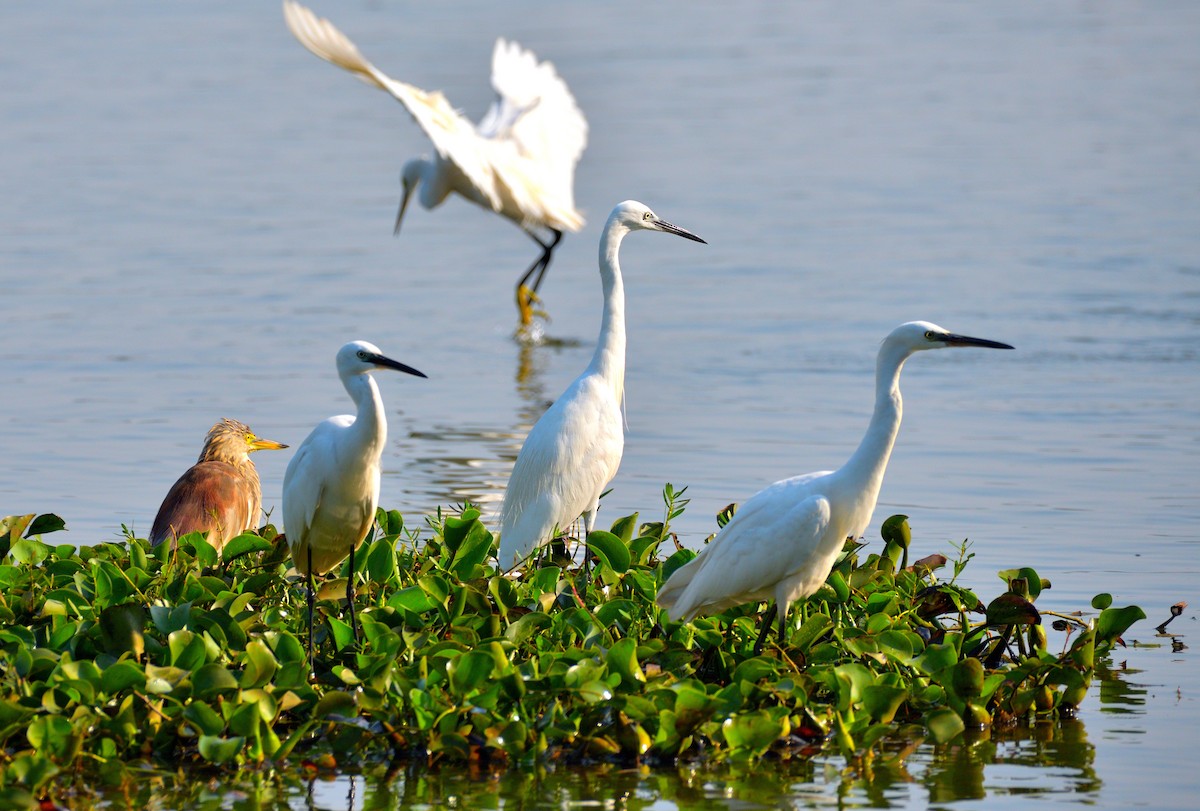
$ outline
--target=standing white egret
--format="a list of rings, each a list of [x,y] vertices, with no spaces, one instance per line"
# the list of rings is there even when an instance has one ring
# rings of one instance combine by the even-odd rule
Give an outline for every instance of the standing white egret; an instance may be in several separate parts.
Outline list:
[[[623,399],[626,343],[623,285],[618,256],[622,239],[633,230],[652,230],[673,234],[704,243],[699,236],[658,218],[646,205],[632,200],[617,204],[609,216],[600,239],[599,263],[604,299],[602,319],[597,348],[587,368],[546,411],[529,432],[516,461],[508,483],[501,512],[499,563],[504,570],[511,569],[582,515],[586,534],[592,530],[601,492],[618,470],[624,442],[621,403]]]
[[[760,652],[776,610],[779,618],[779,635],[782,643],[789,603],[813,594],[826,580],[847,538],[859,538],[870,522],[901,421],[903,406],[898,382],[904,362],[916,351],[961,346],[1013,349],[1009,344],[953,334],[934,324],[918,321],[900,325],[883,342],[877,358],[875,407],[868,428],[857,450],[839,470],[810,473],[775,482],[749,499],[696,558],[674,572],[658,591],[657,600],[673,621],[717,613],[742,603],[774,599],[775,603],[765,619],[754,650]]]
[[[354,44],[332,24],[292,0],[283,0],[284,19],[292,33],[312,53],[387,92],[400,101],[434,145],[435,157],[411,159],[402,168],[403,195],[393,230],[398,233],[410,195],[419,187],[418,200],[428,210],[440,205],[452,191],[513,221],[540,246],[541,253],[518,282],[516,296],[523,327],[531,322],[531,305],[563,231],[578,231],[585,221],[574,205],[573,182],[576,165],[587,143],[587,123],[566,85],[549,62],[539,62],[533,53],[499,38],[493,52],[492,83],[498,97],[476,127],[452,107],[440,92],[428,92],[385,75],[362,56]],[[548,231],[546,239],[536,229]]]
[[[285,532],[296,570],[307,578],[308,602],[309,657],[312,663],[312,628],[314,604],[313,575],[329,572],[349,555],[351,563],[347,591],[350,620],[357,640],[357,626],[354,615],[353,555],[374,523],[380,487],[380,461],[387,437],[386,415],[377,384],[370,373],[375,370],[391,369],[426,378],[422,372],[382,355],[377,347],[365,341],[353,341],[342,346],[335,357],[339,377],[356,406],[356,414],[330,417],[317,425],[298,448],[284,475],[282,506]]]

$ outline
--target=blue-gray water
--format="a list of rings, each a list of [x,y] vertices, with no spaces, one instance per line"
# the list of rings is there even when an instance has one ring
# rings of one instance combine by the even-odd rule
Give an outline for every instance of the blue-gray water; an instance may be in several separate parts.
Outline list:
[[[400,105],[305,52],[286,31],[276,2],[4,3],[0,77],[0,269],[6,325],[0,347],[0,512],[59,512],[77,544],[114,538],[124,523],[144,535],[168,486],[194,459],[206,429],[221,415],[241,419],[269,438],[297,445],[317,420],[349,409],[332,360],[344,340],[365,337],[431,377],[380,376],[392,426],[381,501],[414,517],[467,498],[494,508],[525,430],[589,359],[600,316],[595,242],[609,208],[632,197],[708,239],[710,246],[636,233],[622,248],[629,316],[627,453],[600,523],[635,510],[658,512],[663,481],[689,486],[692,505],[678,524],[686,542],[701,542],[717,510],[786,475],[836,466],[853,450],[870,412],[874,350],[895,324],[917,318],[1017,345],[1013,352],[960,351],[917,356],[904,371],[905,420],[870,535],[888,513],[906,512],[922,550],[948,552],[948,542],[972,538],[974,585],[991,592],[996,568],[1032,564],[1055,585],[1038,603],[1077,609],[1099,590],[1144,606],[1153,619],[1130,634],[1148,642],[1171,602],[1197,599],[1200,421],[1200,7],[1193,2],[819,3],[709,7],[692,4],[336,3],[316,3],[384,72],[445,94],[474,119],[487,107],[492,40],[509,36],[555,62],[592,125],[575,188],[589,225],[563,241],[543,288],[552,335],[568,345],[522,348],[512,341],[511,284],[533,257],[532,243],[508,222],[456,198],[435,211],[410,210],[400,239],[391,236],[402,161],[429,148]],[[1048,790],[1047,800],[1186,807],[1200,678],[1190,654],[1165,647],[1128,651],[1145,704],[1114,716],[1092,700],[1086,714],[1100,786],[1083,792]],[[256,454],[267,508],[276,510],[289,452]],[[1171,629],[1195,633],[1191,609]],[[896,803],[928,801],[917,786]]]

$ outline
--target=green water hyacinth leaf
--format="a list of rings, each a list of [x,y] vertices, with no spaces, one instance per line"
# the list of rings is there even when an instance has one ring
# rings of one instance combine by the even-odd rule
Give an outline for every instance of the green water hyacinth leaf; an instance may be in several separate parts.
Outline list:
[[[626,637],[613,645],[609,650],[605,658],[606,664],[609,670],[620,675],[622,683],[628,686],[641,682],[645,682],[646,678],[637,658],[637,639]]]
[[[116,656],[129,652],[140,659],[144,652],[144,636],[143,631],[146,620],[146,612],[143,606],[131,603],[106,607],[99,615],[99,623],[102,640],[107,651]]]
[[[206,533],[198,532],[191,532],[178,538],[178,546],[192,549],[197,561],[205,566],[216,566],[218,562],[218,552],[207,540]]]
[[[353,628],[348,624],[335,617],[330,616],[326,619],[328,624],[337,649],[343,650],[353,645],[355,637]]]
[[[584,701],[590,704],[594,704],[610,700],[613,694],[609,685],[605,682],[598,679],[592,679],[580,685],[577,690],[577,695]]]
[[[632,559],[634,563],[643,566],[650,564],[653,557],[663,542],[663,538],[658,535],[645,535],[632,540],[629,546]]]
[[[756,684],[765,679],[775,677],[779,670],[777,660],[762,656],[744,660],[735,669],[733,675],[733,682]]]
[[[826,581],[826,585],[832,589],[836,598],[830,601],[840,604],[847,602],[850,596],[850,587],[842,573],[836,569],[831,572]]]
[[[853,705],[861,702],[864,689],[874,683],[874,675],[871,670],[862,664],[852,663],[836,667],[833,671],[838,683],[838,708],[843,712]]]
[[[167,634],[186,628],[191,620],[191,603],[186,602],[176,606],[156,605],[150,606],[149,610],[151,621],[160,633]]]
[[[162,667],[149,664],[146,667],[146,691],[155,694],[167,694],[172,692],[176,687],[189,677],[190,673],[179,668],[173,667]]]
[[[1094,596],[1091,601],[1092,607],[1098,610],[1103,610],[1108,608],[1112,605],[1113,599],[1112,595],[1108,593],[1101,593]]]
[[[103,692],[110,695],[116,694],[130,689],[144,689],[147,679],[144,670],[141,666],[133,662],[127,660],[115,662],[104,670],[101,676],[100,685]]]
[[[356,713],[357,706],[354,696],[346,692],[337,690],[331,690],[322,696],[314,709],[313,716],[318,719],[325,718],[331,715],[352,715]]]
[[[16,757],[6,770],[7,774],[33,791],[40,791],[61,772],[51,759],[35,754],[23,754]],[[16,808],[37,808],[32,796],[27,792],[14,791],[10,796],[16,803],[5,807]],[[28,796],[29,802],[25,803],[22,794]],[[0,796],[7,798],[6,794]]]
[[[636,512],[632,514],[618,519],[612,524],[610,532],[617,537],[627,545],[632,541],[638,525],[639,513]]]
[[[187,670],[194,670],[204,664],[206,660],[206,648],[203,637],[190,631],[182,630],[174,632],[168,636],[168,645],[170,653],[170,664],[176,667]]]
[[[508,626],[505,635],[506,639],[514,645],[521,645],[537,632],[553,624],[552,618],[547,614],[540,612],[532,612],[523,616]]]
[[[184,711],[184,717],[203,735],[217,736],[226,730],[226,724],[219,714],[203,701],[191,701]]]
[[[278,669],[278,662],[270,648],[261,640],[256,639],[248,642],[244,653],[243,664],[243,670],[240,682],[241,688],[249,688],[260,687],[270,682]]]
[[[47,513],[39,515],[28,525],[27,536],[38,536],[48,534],[66,529],[66,523],[62,518],[54,514]]]
[[[875,722],[881,724],[890,724],[904,702],[908,697],[909,691],[904,687],[879,684],[872,684],[864,687],[862,691],[862,706]]]
[[[1109,643],[1123,635],[1135,622],[1146,619],[1146,614],[1139,606],[1129,606],[1121,608],[1104,608],[1095,622],[1095,632],[1097,640]]]
[[[215,693],[235,690],[239,688],[239,681],[228,668],[216,661],[202,666],[194,672],[191,679],[194,694],[198,697],[207,697]]]
[[[958,696],[965,699],[978,697],[983,693],[984,683],[984,669],[982,663],[976,658],[967,658],[957,663],[950,671],[950,679],[949,684]]]
[[[911,546],[911,530],[908,523],[908,515],[892,515],[882,523],[880,534],[885,543],[898,545],[905,550]]]
[[[929,645],[913,662],[920,672],[930,675],[940,672],[952,666],[958,662],[958,650],[949,643]]]
[[[786,714],[781,715],[767,710],[761,710],[753,712],[739,713],[728,718],[722,723],[721,730],[727,744],[735,750],[746,750],[748,754],[761,754],[777,740],[790,733],[790,724]]]
[[[23,537],[26,529],[35,518],[36,514],[6,516],[0,519],[0,541],[5,542],[2,548],[4,555],[8,553],[12,543]]]
[[[469,531],[456,550],[449,569],[459,578],[465,580],[475,576],[475,571],[489,556],[494,545],[493,537],[483,524],[476,519],[471,524]]]
[[[595,530],[587,536],[587,547],[592,553],[596,554],[602,564],[608,567],[618,574],[623,574],[628,571],[631,563],[631,556],[628,544],[615,534],[601,530]]]
[[[927,713],[924,720],[931,736],[936,743],[943,744],[950,741],[962,733],[965,729],[965,725],[961,716],[949,707],[939,707]]]
[[[441,603],[430,595],[425,588],[419,585],[413,585],[398,591],[389,598],[388,605],[394,608],[401,608],[412,612],[416,614],[420,614],[438,607]]]
[[[223,764],[231,761],[241,753],[245,745],[245,737],[238,737],[226,738],[213,735],[203,735],[199,738],[198,751],[205,760],[215,764]]]
[[[369,578],[372,582],[381,584],[391,582],[397,573],[396,554],[392,540],[385,536],[371,544],[367,556],[367,570]]]
[[[799,649],[807,652],[815,642],[834,626],[832,618],[823,613],[811,613],[805,620],[800,629],[791,638],[792,643]]]
[[[1013,593],[1006,593],[995,598],[988,604],[986,612],[988,626],[1027,625],[1037,625],[1041,623],[1040,614],[1030,601]]]
[[[1019,568],[1009,569],[998,572],[998,576],[1007,584],[1016,579],[1022,579],[1026,582],[1027,598],[1031,602],[1036,600],[1042,590],[1048,586],[1032,567],[1021,567]]]
[[[36,539],[25,538],[13,542],[9,550],[9,554],[15,562],[28,566],[38,566],[47,559],[52,551],[49,546]]]
[[[491,675],[495,665],[494,657],[488,652],[476,650],[468,652],[450,661],[447,667],[451,687],[456,695],[463,696],[485,685]]]
[[[26,732],[27,737],[31,745],[42,755],[49,755],[60,759],[66,756],[72,747],[72,739],[73,727],[67,718],[57,715],[36,717],[30,724]]]
[[[305,663],[307,656],[303,643],[293,634],[285,631],[267,635],[268,640],[274,647],[274,653],[278,662],[282,665],[294,663]]]
[[[223,563],[227,564],[238,558],[248,555],[266,552],[272,548],[272,544],[263,538],[251,532],[245,532],[232,538],[220,552]]]

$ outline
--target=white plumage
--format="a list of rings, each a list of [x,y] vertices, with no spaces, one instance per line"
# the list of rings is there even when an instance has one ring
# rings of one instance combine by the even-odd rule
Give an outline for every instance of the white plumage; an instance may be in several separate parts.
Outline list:
[[[312,641],[313,577],[330,571],[361,545],[375,518],[380,486],[380,460],[387,438],[386,416],[378,387],[370,373],[375,370],[392,369],[425,378],[424,373],[382,355],[378,347],[362,340],[345,344],[337,354],[337,370],[343,384],[356,406],[356,414],[332,416],[318,424],[301,444],[286,469],[283,485],[282,508],[285,532],[296,570],[307,577],[309,588],[309,632],[310,662]],[[354,614],[353,576],[347,582],[347,596],[352,623]]]
[[[312,53],[387,92],[402,103],[434,145],[435,157],[409,160],[402,169],[403,194],[394,229],[398,232],[411,193],[416,190],[422,206],[432,210],[454,192],[515,222],[541,247],[541,253],[517,284],[523,323],[528,323],[530,298],[526,283],[533,277],[532,292],[536,293],[563,231],[578,231],[585,221],[575,207],[573,190],[574,170],[587,142],[587,124],[572,95],[550,62],[539,62],[533,53],[501,38],[494,46],[491,81],[498,97],[477,127],[455,110],[440,92],[428,92],[385,75],[366,59],[339,29],[292,0],[283,0],[284,19],[292,33]],[[539,227],[551,232],[546,241],[536,233]]]
[[[622,403],[625,365],[624,293],[618,255],[621,242],[633,230],[658,230],[704,243],[698,236],[658,218],[648,207],[635,201],[625,201],[614,208],[601,234],[599,262],[604,301],[598,345],[587,368],[539,419],[527,436],[510,476],[501,512],[499,564],[504,569],[511,569],[582,515],[586,532],[591,532],[601,492],[616,473],[623,453]]]
[[[860,538],[870,522],[903,414],[898,379],[905,360],[919,350],[963,346],[1013,349],[1007,344],[950,333],[934,324],[918,321],[900,325],[884,339],[877,358],[875,407],[868,429],[858,449],[840,469],[806,474],[776,482],[751,497],[694,560],[675,571],[658,593],[657,600],[673,621],[718,613],[741,603],[774,599],[778,614],[781,640],[790,602],[810,596],[824,583],[847,538]],[[770,623],[766,620],[755,649],[760,650]]]

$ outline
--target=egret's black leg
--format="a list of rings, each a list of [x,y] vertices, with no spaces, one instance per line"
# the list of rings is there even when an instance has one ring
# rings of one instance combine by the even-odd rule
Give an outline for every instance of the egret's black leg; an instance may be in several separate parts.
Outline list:
[[[766,638],[771,628],[774,620],[777,614],[778,609],[776,604],[774,602],[763,616],[761,622],[761,629],[753,650],[754,656],[761,655]],[[780,638],[782,641],[782,622],[780,625]]]
[[[356,551],[352,545],[349,556],[349,576],[347,582],[347,592],[346,592],[350,622],[354,636],[355,644],[359,644],[359,636],[355,612],[355,591],[354,587],[355,573],[354,555]]]
[[[531,289],[536,293],[540,288],[544,275],[551,261],[553,251],[560,241],[563,235],[561,231],[556,229],[551,229],[552,237],[548,244],[539,242],[543,247],[544,252],[540,262],[540,269]]]
[[[542,278],[549,263],[554,249],[562,238],[562,232],[556,229],[551,229],[552,237],[549,242],[543,241],[535,232],[528,230],[524,231],[543,249],[541,254],[530,266],[518,282],[518,290],[526,286],[530,279],[537,272],[537,277],[530,289],[535,292],[539,289]]]

